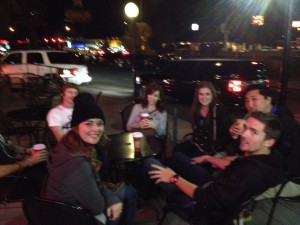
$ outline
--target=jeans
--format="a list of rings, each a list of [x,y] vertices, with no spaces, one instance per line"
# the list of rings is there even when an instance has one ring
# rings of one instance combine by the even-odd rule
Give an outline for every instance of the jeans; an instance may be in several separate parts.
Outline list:
[[[127,185],[123,185],[123,186],[117,193],[117,195],[123,204],[123,209],[122,213],[120,217],[117,221],[110,222],[109,224],[112,225],[133,225],[136,223],[134,222],[137,209],[137,195],[135,189],[131,186]]]

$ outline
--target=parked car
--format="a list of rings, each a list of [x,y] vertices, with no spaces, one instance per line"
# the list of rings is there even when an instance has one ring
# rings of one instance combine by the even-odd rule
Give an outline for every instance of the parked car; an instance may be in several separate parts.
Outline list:
[[[7,75],[11,77],[18,77],[26,81],[26,75],[31,74],[41,76],[54,76],[62,79],[66,82],[70,82],[79,85],[91,82],[92,78],[89,75],[87,66],[77,63],[75,56],[70,53],[64,51],[54,50],[18,50],[16,51],[10,51],[8,54],[1,58],[3,64],[1,68],[2,70],[2,75]]]
[[[195,86],[202,81],[209,81],[213,83],[219,96],[219,98],[226,106],[233,107],[243,107],[244,105],[242,94],[246,87],[251,84],[256,84],[269,85],[269,81],[266,74],[266,68],[263,61],[231,59],[183,59],[179,60],[174,60],[166,61],[166,65],[159,71],[154,73],[147,73],[137,74],[135,78],[135,88],[134,93],[136,100],[143,96],[147,85],[154,81],[160,84],[164,89],[165,95],[174,97],[179,100],[188,103],[192,102]]]

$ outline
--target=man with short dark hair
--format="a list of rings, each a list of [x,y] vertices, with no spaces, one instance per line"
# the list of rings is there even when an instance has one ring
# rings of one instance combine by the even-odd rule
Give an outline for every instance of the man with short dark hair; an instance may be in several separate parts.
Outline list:
[[[274,147],[278,149],[281,153],[285,160],[286,167],[287,171],[291,176],[300,174],[300,130],[299,126],[295,120],[291,110],[286,107],[277,106],[275,102],[273,93],[271,89],[261,85],[250,85],[246,90],[244,94],[245,102],[245,106],[248,112],[256,111],[269,112],[274,113],[278,117],[282,127],[281,131],[281,135],[279,139],[276,143]],[[294,184],[296,183],[289,182],[285,187],[281,195],[282,196],[289,197],[298,196],[300,193],[300,185]],[[241,124],[235,123],[230,127],[230,132],[233,138],[236,140],[242,131],[243,127]],[[268,197],[269,198],[274,196],[279,187],[267,191],[269,192],[264,193],[264,197]]]
[[[196,201],[204,216],[200,218],[199,224],[212,225],[231,225],[235,215],[240,206],[246,201],[283,181],[285,177],[283,157],[275,150],[270,150],[280,135],[280,123],[277,117],[271,113],[255,112],[251,112],[245,118],[245,122],[243,131],[240,135],[240,150],[244,153],[244,157],[237,158],[234,160],[214,178],[202,185],[198,186],[185,179],[171,169],[162,166],[157,160],[153,159],[149,160],[146,166],[151,167],[149,173],[151,178],[165,190],[169,193],[172,189],[174,194],[179,190],[189,197]]]

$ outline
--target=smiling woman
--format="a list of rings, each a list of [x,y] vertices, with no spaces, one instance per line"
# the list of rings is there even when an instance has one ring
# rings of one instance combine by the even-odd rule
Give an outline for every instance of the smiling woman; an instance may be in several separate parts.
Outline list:
[[[123,185],[117,190],[112,191],[111,186],[105,185],[105,173],[107,169],[107,165],[105,153],[105,149],[108,139],[105,133],[105,118],[102,110],[96,103],[93,96],[88,93],[80,93],[74,100],[74,109],[71,122],[72,129],[65,135],[51,153],[49,163],[49,172],[45,187],[44,197],[52,200],[59,201],[82,207],[95,216],[96,219],[106,225],[106,217],[110,220],[112,225],[123,224],[125,219],[127,224],[133,224],[134,217],[136,212],[136,192],[131,186]],[[126,206],[123,211],[123,206],[122,201]],[[121,216],[122,211],[124,212]]]

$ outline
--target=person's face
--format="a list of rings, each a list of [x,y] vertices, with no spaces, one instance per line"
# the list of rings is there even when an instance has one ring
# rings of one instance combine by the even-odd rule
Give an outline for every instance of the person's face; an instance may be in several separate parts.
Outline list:
[[[62,96],[63,96],[63,100],[64,102],[73,103],[74,98],[78,95],[78,91],[76,89],[72,88],[69,88],[65,89],[65,90]]]
[[[271,102],[271,98],[269,97],[265,98],[264,96],[259,93],[259,90],[252,90],[248,92],[247,93],[245,96],[245,106],[248,112],[258,111],[265,112],[270,112],[272,108]]]
[[[212,101],[213,96],[211,90],[209,88],[203,87],[198,90],[198,97],[199,103],[203,106],[208,106]]]
[[[148,94],[147,96],[147,100],[149,105],[156,105],[157,103],[160,99],[160,92],[158,91],[153,92],[152,94]]]
[[[78,133],[82,140],[90,144],[97,144],[103,134],[104,130],[104,123],[102,119],[98,119],[94,118],[95,119],[89,119],[80,123],[78,127]]]
[[[240,137],[240,150],[244,152],[246,152],[250,154],[258,154],[267,149],[273,145],[274,141],[275,140],[271,139],[266,140],[266,134],[264,130],[265,129],[265,125],[261,122],[253,117],[249,117],[246,121],[244,127],[244,129]]]

